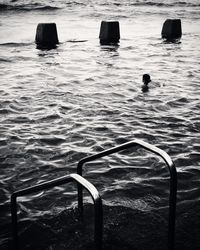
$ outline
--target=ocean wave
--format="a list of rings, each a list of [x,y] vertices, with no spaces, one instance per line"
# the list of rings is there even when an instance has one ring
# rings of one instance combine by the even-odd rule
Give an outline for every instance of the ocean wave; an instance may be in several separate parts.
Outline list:
[[[185,1],[168,2],[158,1],[147,1],[142,0],[138,1],[135,1],[131,3],[129,2],[131,1],[122,2],[118,1],[120,2],[115,1],[111,2],[106,1],[98,4],[103,6],[106,5],[113,5],[118,7],[123,6],[149,6],[166,7],[185,7],[183,6],[192,7],[199,7],[200,5],[199,3],[193,3]]]
[[[44,11],[55,10],[60,9],[60,7],[47,5],[42,5],[35,3],[31,4],[19,4],[15,5],[9,4],[0,4],[0,11],[30,11],[39,10]]]
[[[33,44],[31,41],[31,43],[29,42],[23,43],[25,42],[8,42],[6,43],[0,43],[0,48],[2,45],[2,47],[6,46],[4,47],[18,47],[29,46]],[[0,61],[4,59],[0,58]]]
[[[145,2],[141,1],[143,2],[137,2],[130,5],[135,5],[142,6],[140,5],[146,6],[146,5],[150,6],[165,7],[177,7],[181,6],[181,7],[185,6],[190,7],[199,7],[200,5],[200,4],[192,3],[184,1],[171,2],[171,3],[164,2],[150,1]]]
[[[11,60],[6,58],[0,57],[0,63],[9,63],[13,61]]]
[[[52,11],[77,6],[84,6],[93,7],[97,5],[102,6],[115,6],[121,8],[119,7],[130,6],[147,6],[168,7],[199,7],[200,5],[200,4],[196,2],[180,1],[173,2],[153,1],[145,1],[141,0],[139,1],[135,1],[131,3],[128,1],[123,2],[113,1],[103,1],[100,3],[90,1],[86,2],[86,3],[80,0],[78,1],[72,1],[64,2],[60,1],[56,2],[53,2],[54,5],[43,4],[39,3],[31,3],[31,2],[24,4],[26,3],[14,3],[17,1],[12,1],[9,3],[1,3],[0,6],[0,11],[32,11],[36,10],[43,11]]]

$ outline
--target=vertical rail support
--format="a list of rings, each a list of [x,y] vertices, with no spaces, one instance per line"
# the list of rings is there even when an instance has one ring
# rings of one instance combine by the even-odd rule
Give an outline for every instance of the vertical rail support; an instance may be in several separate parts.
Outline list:
[[[167,166],[170,174],[170,184],[169,205],[168,226],[168,250],[174,250],[175,234],[175,230],[176,210],[176,206],[177,184],[177,175],[176,168],[173,162],[168,154],[164,151],[157,147],[150,144],[137,139],[134,140],[121,145],[101,152],[97,154],[86,157],[82,159],[78,162],[77,169],[77,174],[81,175],[82,177],[82,169],[84,164],[88,162],[95,161],[95,160],[112,154],[132,147],[139,146],[159,156],[163,159]],[[78,205],[79,209],[83,214],[83,201],[82,188],[79,184],[78,193]]]
[[[13,249],[15,250],[19,250],[18,235],[18,231],[17,214],[17,206],[16,195],[12,194],[14,195],[11,195],[11,208],[12,224],[12,228],[13,244]]]
[[[177,187],[177,172],[174,163],[173,164],[170,169],[170,176],[171,174],[170,183],[170,187],[169,204],[169,210],[168,227],[168,249],[170,250],[174,250],[175,238],[175,231],[176,213],[176,205]]]
[[[12,223],[13,245],[13,249],[15,250],[19,250],[18,228],[17,215],[17,197],[21,197],[25,195],[28,195],[32,193],[47,189],[74,181],[81,185],[81,187],[84,187],[89,193],[94,203],[94,249],[97,250],[102,250],[102,246],[103,226],[103,216],[102,201],[98,191],[97,190],[93,185],[81,176],[77,174],[70,174],[56,179],[33,186],[32,187],[21,190],[14,192],[11,196],[11,211]]]

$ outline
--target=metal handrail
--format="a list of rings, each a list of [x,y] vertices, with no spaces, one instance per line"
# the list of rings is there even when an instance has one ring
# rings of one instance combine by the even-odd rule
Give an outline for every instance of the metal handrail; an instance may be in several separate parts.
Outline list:
[[[13,249],[15,250],[19,250],[18,234],[17,213],[17,197],[19,197],[43,190],[44,190],[57,186],[68,183],[72,181],[76,181],[82,188],[82,186],[88,191],[92,198],[94,203],[94,249],[96,250],[100,250],[102,249],[102,245],[103,223],[103,218],[102,201],[100,196],[96,188],[89,182],[81,176],[77,174],[70,174],[50,181],[33,186],[32,187],[21,190],[14,192],[11,196],[11,211],[12,219],[13,241]]]
[[[77,169],[77,173],[82,176],[82,169],[83,165],[87,162],[90,162],[103,157],[135,146],[140,146],[148,151],[155,153],[163,159],[168,167],[170,174],[170,185],[169,204],[169,208],[168,229],[168,250],[174,250],[175,232],[176,208],[176,204],[177,184],[177,174],[175,166],[169,155],[164,151],[155,146],[151,145],[150,144],[137,139],[134,140],[121,145],[101,152],[91,156],[86,157],[82,159],[78,162]],[[81,212],[82,214],[83,209],[83,205],[82,188],[79,184],[78,186],[78,205]]]

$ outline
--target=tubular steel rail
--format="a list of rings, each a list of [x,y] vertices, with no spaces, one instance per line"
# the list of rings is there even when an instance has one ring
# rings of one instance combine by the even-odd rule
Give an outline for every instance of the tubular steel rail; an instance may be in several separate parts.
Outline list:
[[[97,250],[101,250],[102,248],[102,242],[103,224],[103,220],[102,201],[100,196],[96,188],[89,182],[81,176],[77,174],[70,174],[56,179],[33,186],[32,187],[21,190],[14,192],[11,196],[11,211],[12,219],[13,241],[13,249],[15,250],[19,250],[18,233],[17,212],[17,197],[19,197],[43,190],[47,189],[74,181],[76,182],[87,190],[90,194],[93,200],[94,204],[94,249]]]
[[[168,167],[170,174],[170,185],[169,204],[169,208],[168,229],[168,250],[174,250],[175,230],[176,209],[176,205],[177,183],[177,174],[175,166],[169,155],[164,151],[155,146],[151,145],[150,144],[137,139],[134,140],[129,142],[128,142],[116,147],[109,149],[88,157],[86,157],[82,159],[78,162],[77,169],[77,173],[82,176],[82,168],[85,163],[90,162],[103,157],[132,147],[139,146],[151,152],[156,154],[162,158],[165,162]],[[81,214],[83,211],[83,203],[82,188],[78,183],[78,204]]]

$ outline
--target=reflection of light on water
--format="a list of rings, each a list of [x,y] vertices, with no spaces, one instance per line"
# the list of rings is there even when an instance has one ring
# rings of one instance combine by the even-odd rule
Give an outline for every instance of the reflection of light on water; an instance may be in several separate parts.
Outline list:
[[[132,199],[125,197],[116,197],[112,200],[108,201],[109,200],[104,200],[104,204],[110,206],[121,206],[129,208],[136,210],[145,211],[150,211],[155,209],[154,205],[160,201],[160,198],[156,196],[152,196],[148,195],[142,199]]]
[[[123,180],[114,180],[113,185],[117,185],[116,186],[117,189],[123,187],[123,186],[127,186],[132,183],[137,183],[135,184],[140,183],[143,181],[143,178],[137,177],[133,177],[132,176],[131,181]]]
[[[44,193],[44,191],[42,191],[38,193],[33,195],[19,197],[17,198],[18,202],[25,202],[33,200],[34,198],[38,198],[42,196]]]

